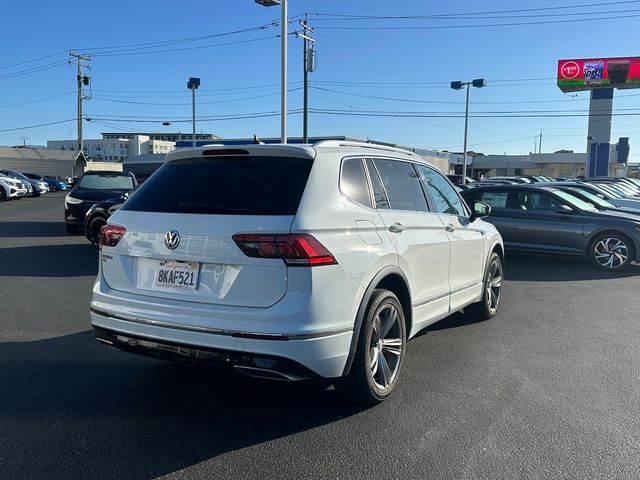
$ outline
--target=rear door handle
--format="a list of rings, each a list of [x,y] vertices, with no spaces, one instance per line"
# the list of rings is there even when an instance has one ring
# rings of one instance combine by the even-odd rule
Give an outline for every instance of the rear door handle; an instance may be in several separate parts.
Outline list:
[[[448,232],[453,232],[455,229],[453,225],[449,224],[445,227],[445,230]]]
[[[397,233],[404,231],[406,228],[405,226],[400,223],[396,222],[395,222],[391,224],[388,229],[390,232]]]

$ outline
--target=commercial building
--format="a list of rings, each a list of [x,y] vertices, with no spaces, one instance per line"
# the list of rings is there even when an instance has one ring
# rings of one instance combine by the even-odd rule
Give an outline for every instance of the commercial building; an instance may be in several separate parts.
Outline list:
[[[486,155],[475,152],[468,152],[467,161],[467,174],[474,178],[488,177],[499,175],[541,175],[554,177],[573,178],[587,176],[588,169],[587,162],[588,157],[587,153],[576,153],[570,150],[561,150],[551,153],[531,153],[527,155]],[[608,146],[607,156],[608,160],[608,175],[618,177],[627,176],[627,164],[629,152],[628,138],[620,138],[619,142]],[[450,153],[450,173],[461,173],[463,162],[463,153]]]
[[[102,135],[103,139],[107,140],[128,139],[133,139],[133,137],[138,136],[148,137],[149,140],[153,140],[173,142],[178,142],[183,140],[191,142],[192,138],[192,134],[179,132],[175,133],[167,132],[142,132],[130,133],[124,132],[103,132]],[[196,140],[209,141],[218,140],[220,137],[210,133],[196,133]]]
[[[542,175],[554,177],[574,178],[585,175],[587,158],[586,153],[559,152],[557,153],[546,153],[522,155],[488,155],[472,153],[467,156],[467,175],[477,179],[499,175]],[[452,154],[450,158],[450,172],[461,173],[463,158],[462,154]]]
[[[81,152],[65,150],[57,150],[37,148],[14,148],[0,148],[0,168],[14,170],[21,172],[34,173],[47,176],[57,176],[72,177],[83,173],[87,164],[86,158]]]
[[[124,137],[115,138],[111,136],[107,138],[99,139],[88,139],[83,141],[84,153],[86,158],[98,161],[113,162],[120,162],[130,156],[134,156],[148,154],[165,154],[175,148],[175,141],[163,140],[140,134],[124,134]],[[47,149],[54,149],[75,151],[77,147],[77,140],[52,140],[47,142]]]

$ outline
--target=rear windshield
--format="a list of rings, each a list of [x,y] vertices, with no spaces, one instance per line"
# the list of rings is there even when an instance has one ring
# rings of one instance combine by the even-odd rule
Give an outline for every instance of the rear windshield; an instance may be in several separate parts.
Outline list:
[[[312,159],[263,156],[233,157],[201,158],[177,160],[166,163],[145,182],[134,195],[125,204],[122,210],[151,212],[244,215],[295,215],[311,169]]]
[[[82,188],[107,190],[111,189],[118,190],[128,190],[134,187],[133,179],[130,175],[114,174],[108,173],[110,174],[96,174],[84,175],[81,179],[78,186]]]

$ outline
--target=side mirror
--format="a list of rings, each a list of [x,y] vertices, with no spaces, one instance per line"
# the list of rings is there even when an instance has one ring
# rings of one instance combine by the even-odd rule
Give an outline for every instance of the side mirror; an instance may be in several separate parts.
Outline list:
[[[483,218],[489,216],[491,212],[491,206],[483,202],[479,201],[472,201],[471,207],[472,213],[469,220],[472,222],[479,218]]]
[[[568,214],[572,214],[574,211],[570,206],[566,205],[562,205],[554,211],[558,212],[556,213]]]

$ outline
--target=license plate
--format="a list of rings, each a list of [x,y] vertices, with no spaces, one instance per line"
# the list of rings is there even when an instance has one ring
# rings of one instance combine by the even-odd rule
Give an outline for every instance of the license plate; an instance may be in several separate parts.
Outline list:
[[[195,290],[197,287],[199,268],[199,262],[189,262],[166,260],[160,260],[156,274],[155,285],[159,287],[172,288],[177,288],[191,290]]]

